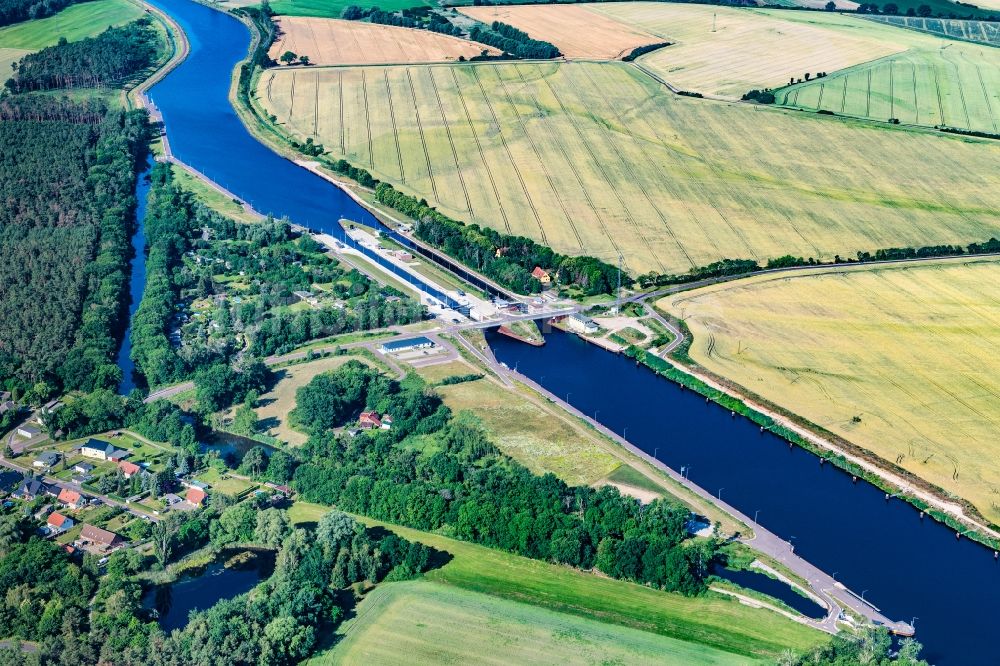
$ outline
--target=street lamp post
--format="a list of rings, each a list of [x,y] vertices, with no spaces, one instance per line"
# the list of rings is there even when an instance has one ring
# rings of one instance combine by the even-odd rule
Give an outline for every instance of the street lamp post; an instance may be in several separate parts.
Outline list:
[[[860,596],[860,597],[862,601],[863,602],[867,604],[868,602],[864,599],[866,592],[867,594],[868,589],[864,589],[866,590],[863,590]]]
[[[754,522],[755,526],[757,526],[758,522],[758,516],[760,511],[758,508],[756,511],[755,509]]]
[[[566,402],[568,405],[570,401],[569,399],[572,393],[570,392],[569,391],[566,395]]]
[[[722,490],[724,490],[724,487],[720,487],[717,494],[718,496],[718,498],[721,502],[721,498]]]
[[[654,447],[654,459],[656,459],[658,454],[658,448],[660,447]]]

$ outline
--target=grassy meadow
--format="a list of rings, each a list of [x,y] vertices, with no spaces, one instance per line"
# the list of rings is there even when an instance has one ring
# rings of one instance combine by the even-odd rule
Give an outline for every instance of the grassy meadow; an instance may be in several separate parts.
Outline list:
[[[914,49],[834,73],[824,78],[785,89],[777,94],[778,102],[810,110],[822,109],[838,113],[885,121],[894,118],[906,123],[934,126],[938,125],[990,133],[1000,133],[1000,49],[992,46],[939,40],[940,45],[930,48]]]
[[[73,5],[50,17],[18,23],[0,28],[0,85],[12,71],[11,65],[27,54],[56,44],[62,36],[69,41],[75,41],[98,34],[110,26],[122,25],[138,18],[144,13],[137,4],[126,0],[94,0]]]
[[[772,258],[787,254],[824,259],[882,247],[980,241],[998,233],[1000,218],[994,193],[1000,189],[1000,146],[989,142],[875,127],[791,111],[677,97],[639,70],[624,63],[571,62],[266,70],[258,85],[259,102],[295,137],[313,136],[335,157],[343,157],[404,191],[424,198],[455,218],[531,237],[567,254],[590,254],[614,263],[621,253],[630,272],[680,272],[724,258]]]
[[[857,269],[833,268],[787,275],[761,276],[668,297],[659,304],[684,320],[694,335],[690,356],[704,367],[939,486],[973,503],[988,519],[1000,523],[1000,358],[1000,260],[983,258]]]
[[[446,405],[455,412],[472,411],[500,449],[536,473],[552,472],[568,483],[589,485],[605,477],[622,464],[620,459],[613,455],[598,435],[547,404],[520,391],[503,389],[492,380],[484,378],[476,381],[435,387]],[[477,370],[463,362],[453,362],[447,366],[447,375],[463,375]],[[439,380],[442,366],[429,366],[416,371],[430,381]]]
[[[359,604],[356,617],[341,629],[342,639],[334,648],[309,661],[311,665],[359,663],[378,665],[399,664],[403,654],[407,664],[477,663],[488,664],[565,664],[652,663],[687,666],[761,663],[756,660],[643,631],[597,621],[427,581],[410,581],[381,585]]]
[[[427,581],[589,619],[687,641],[704,656],[718,650],[745,657],[762,658],[772,657],[789,648],[800,652],[827,639],[824,634],[770,612],[744,606],[732,599],[712,593],[695,598],[669,594],[646,587],[581,572],[565,567],[529,559],[442,536],[360,518],[367,525],[384,527],[410,540],[421,542],[452,555],[449,562],[423,576]],[[293,523],[315,522],[329,509],[318,505],[297,502],[290,510]],[[467,640],[468,628],[466,624],[454,628],[457,634],[444,635],[446,627],[434,627],[443,640],[462,643]],[[408,656],[401,643],[396,663]]]

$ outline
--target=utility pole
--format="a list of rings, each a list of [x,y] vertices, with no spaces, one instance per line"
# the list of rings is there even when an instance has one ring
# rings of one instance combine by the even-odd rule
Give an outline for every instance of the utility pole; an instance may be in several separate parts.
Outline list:
[[[716,32],[716,20],[717,14],[713,12],[713,18],[712,33]]]

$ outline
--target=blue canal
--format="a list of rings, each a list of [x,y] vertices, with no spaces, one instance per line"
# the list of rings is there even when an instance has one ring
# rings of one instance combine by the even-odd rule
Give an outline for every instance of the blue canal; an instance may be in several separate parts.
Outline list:
[[[897,500],[886,501],[882,492],[841,472],[746,421],[658,377],[628,359],[604,351],[565,333],[549,333],[546,346],[538,349],[491,333],[489,340],[499,358],[529,376],[618,432],[625,432],[629,440],[676,469],[689,467],[691,479],[749,515],[759,511],[760,524],[795,543],[798,552],[873,602],[891,618],[908,621],[916,617],[917,638],[926,645],[925,656],[937,664],[990,664],[998,662],[992,634],[994,607],[1000,596],[1000,568],[990,552],[929,519],[921,520],[914,509]],[[189,58],[151,90],[151,97],[163,114],[173,153],[261,210],[331,233],[341,217],[377,226],[371,214],[330,183],[280,157],[256,141],[241,124],[227,98],[232,69],[245,54],[250,40],[247,29],[234,18],[189,0],[156,0],[185,30],[192,46]]]
[[[890,618],[909,622],[916,616],[917,637],[925,646],[925,658],[936,664],[996,664],[998,660],[992,629],[996,620],[992,614],[1000,595],[1000,567],[990,551],[928,518],[921,519],[917,510],[899,500],[886,501],[882,491],[839,470],[768,432],[761,433],[757,425],[660,377],[626,357],[607,352],[570,334],[554,331],[546,335],[545,347],[528,346],[492,332],[486,336],[498,359],[536,381],[612,429],[674,469],[687,468],[690,479],[748,515],[758,512],[761,525],[796,544],[796,552],[878,606]]]
[[[130,356],[131,350],[131,320],[140,303],[146,282],[145,267],[146,263],[144,225],[148,191],[150,190],[149,171],[148,167],[137,177],[136,194],[137,200],[135,229],[131,241],[134,253],[130,263],[129,309],[128,314],[130,323],[124,335],[116,363],[122,370],[122,379],[118,390],[120,394],[127,395],[136,385],[136,379],[134,375],[134,364]]]

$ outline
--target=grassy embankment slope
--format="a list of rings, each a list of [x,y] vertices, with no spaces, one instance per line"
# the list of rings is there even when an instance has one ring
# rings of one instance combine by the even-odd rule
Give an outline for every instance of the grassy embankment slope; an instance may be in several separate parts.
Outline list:
[[[73,5],[50,17],[18,23],[0,28],[0,85],[9,76],[12,64],[27,54],[56,44],[62,36],[69,41],[77,41],[103,32],[107,27],[125,24],[140,17],[144,13],[138,5],[127,0],[95,0]]]
[[[398,664],[403,653],[408,664],[474,663],[489,664],[542,664],[651,663],[692,666],[712,664],[751,664],[757,660],[630,628],[613,625],[426,581],[389,583],[380,587],[358,605],[358,616],[339,630],[344,639],[333,649],[311,660],[314,665],[339,663]]]
[[[346,68],[264,72],[258,86],[259,101],[298,141],[312,135],[335,157],[342,157],[460,219],[531,237],[567,254],[590,254],[614,263],[621,251],[630,272],[678,272],[724,258],[771,258],[790,254],[827,260],[881,247],[983,241],[1000,231],[1000,215],[993,192],[1000,188],[1000,146],[987,142],[871,126],[788,111],[688,99],[671,94],[651,78],[627,64],[574,62]]]
[[[505,624],[531,617],[533,622],[545,622],[543,631],[554,632],[566,622],[558,614],[565,613],[601,621],[603,632],[617,633],[616,625],[691,642],[686,648],[697,655],[724,657],[717,650],[754,658],[775,656],[786,648],[801,650],[825,640],[821,633],[772,613],[752,609],[712,593],[696,598],[668,594],[645,587],[604,578],[423,532],[363,519],[366,524],[385,527],[408,539],[421,542],[450,554],[452,558],[447,564],[426,574],[425,578],[432,583],[544,608],[536,615],[526,608],[505,607],[510,615],[503,619]],[[297,502],[290,510],[296,523],[317,521],[328,508]],[[457,635],[448,630],[446,617],[438,621],[431,615],[422,620],[450,641],[468,633],[460,629]],[[460,646],[468,660],[482,655],[480,644],[474,641]],[[578,644],[561,640],[558,644],[567,660],[579,654]],[[675,641],[668,641],[657,646],[666,653],[682,649]],[[490,608],[493,602],[464,596],[479,608]],[[396,616],[390,613],[375,618],[376,623],[391,623]],[[339,646],[316,659],[339,658]],[[403,626],[405,636],[429,628]],[[396,631],[393,625],[388,628],[368,629],[374,637],[385,631]],[[345,644],[349,648],[358,649],[363,637]],[[520,649],[529,649],[533,637],[521,644]]]
[[[983,258],[861,269],[832,269],[787,276],[761,276],[665,298],[660,305],[685,321],[695,337],[689,354],[695,362],[760,396],[970,502],[989,520],[1000,523],[1000,468],[997,445],[1000,428],[1000,384],[996,351],[1000,342],[1000,261]]]

